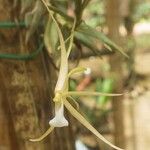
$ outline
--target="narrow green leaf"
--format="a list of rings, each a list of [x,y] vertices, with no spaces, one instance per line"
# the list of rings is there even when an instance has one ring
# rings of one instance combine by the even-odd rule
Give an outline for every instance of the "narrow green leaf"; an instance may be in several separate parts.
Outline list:
[[[87,35],[92,37],[103,42],[105,44],[106,44],[113,49],[117,50],[125,56],[128,57],[128,56],[123,50],[123,49],[112,41],[105,35],[103,33],[96,30],[89,26],[84,23],[85,24],[82,24],[78,27],[76,31],[80,33],[84,33],[85,37]]]
[[[84,34],[84,33],[79,32],[75,32],[75,39],[76,39],[82,44],[92,50],[99,51],[98,46],[97,48],[96,43],[94,39],[96,39],[92,37]]]

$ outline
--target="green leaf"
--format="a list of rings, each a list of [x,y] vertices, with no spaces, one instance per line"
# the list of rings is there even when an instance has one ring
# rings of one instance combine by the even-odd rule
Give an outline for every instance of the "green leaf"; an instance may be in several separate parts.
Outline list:
[[[79,42],[80,40],[80,43],[92,50],[94,50],[99,51],[99,50],[96,45],[96,42],[95,42],[93,37],[83,34],[85,33],[75,32],[75,36],[74,34],[76,40],[77,39]]]
[[[50,18],[47,22],[47,23],[44,34],[44,42],[49,54],[52,54],[53,52],[56,48],[56,47],[58,40],[58,36],[57,29],[54,23]]]
[[[111,93],[113,90],[113,83],[114,83],[112,78],[108,78],[106,79],[101,83],[102,85],[101,84],[101,89],[96,92],[102,91],[100,92],[104,93]],[[106,96],[99,96],[98,99],[97,98],[99,104],[103,106],[108,102],[109,98]],[[97,82],[97,86],[100,86],[98,84]],[[98,80],[97,81],[98,83]]]
[[[91,36],[89,36],[83,33],[77,32],[75,32],[75,39],[88,48],[95,54],[98,56],[102,56],[100,55],[103,54],[104,51],[101,51],[102,49],[101,45],[96,43],[100,41],[96,39]],[[104,45],[108,50],[112,51],[108,45],[107,48],[105,43]]]
[[[79,33],[83,33],[85,36],[89,36],[102,42],[110,47],[115,50],[117,50],[125,56],[128,57],[128,56],[123,50],[123,49],[112,41],[105,35],[101,32],[97,31],[97,30],[92,28],[92,27],[89,26],[84,23],[84,24],[82,23],[77,29],[76,31]]]

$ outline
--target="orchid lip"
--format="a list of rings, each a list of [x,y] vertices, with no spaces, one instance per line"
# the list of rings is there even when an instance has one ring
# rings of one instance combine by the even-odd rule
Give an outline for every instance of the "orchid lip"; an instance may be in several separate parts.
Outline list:
[[[62,127],[70,125],[69,124],[65,117],[59,118],[55,116],[52,120],[49,121],[49,124],[54,127]]]
[[[68,126],[68,124],[69,124],[67,120],[64,116],[64,106],[63,102],[56,102],[55,105],[55,117],[49,121],[50,126],[57,127],[61,127]]]

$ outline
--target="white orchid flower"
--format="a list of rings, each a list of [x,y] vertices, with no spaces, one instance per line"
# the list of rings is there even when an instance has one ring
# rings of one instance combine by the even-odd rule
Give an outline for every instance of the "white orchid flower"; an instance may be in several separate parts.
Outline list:
[[[78,67],[72,70],[68,73],[68,57],[72,47],[73,40],[73,36],[75,25],[75,21],[72,30],[72,32],[70,38],[70,44],[68,50],[66,50],[65,43],[62,33],[59,27],[57,22],[53,16],[52,12],[49,9],[46,2],[43,0],[42,1],[46,7],[49,13],[57,28],[58,33],[60,42],[61,56],[61,61],[59,74],[55,89],[55,96],[53,100],[55,104],[55,114],[54,118],[49,121],[49,125],[50,125],[49,129],[41,136],[39,138],[33,139],[31,139],[29,140],[34,142],[43,140],[46,136],[52,132],[55,127],[61,127],[68,126],[68,124],[69,124],[64,115],[64,105],[68,111],[82,124],[88,129],[97,137],[104,142],[109,145],[113,148],[117,150],[124,150],[114,145],[105,139],[89,122],[72,106],[67,99],[69,97],[70,97],[74,100],[71,96],[75,95],[80,96],[98,96],[102,95],[109,96],[119,96],[123,94],[113,94],[96,92],[84,91],[79,91],[81,92],[75,91],[68,91],[68,80],[71,75],[76,73],[83,72],[87,69],[80,67]]]
[[[49,125],[55,127],[61,127],[68,126],[69,123],[68,122],[64,116],[64,106],[63,102],[61,103],[57,102],[59,103],[55,102],[55,117],[49,121]]]

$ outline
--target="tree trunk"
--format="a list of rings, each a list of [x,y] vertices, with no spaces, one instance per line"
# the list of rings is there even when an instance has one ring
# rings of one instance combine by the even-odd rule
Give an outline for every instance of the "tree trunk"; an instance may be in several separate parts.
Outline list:
[[[119,32],[120,20],[121,20],[119,8],[120,5],[119,0],[108,0],[107,3],[107,9],[106,7],[107,13],[107,22],[109,33],[109,37],[118,44],[120,44],[120,37]],[[123,118],[123,98],[121,97],[115,97],[112,102],[113,114],[114,124],[114,128],[115,144],[120,147],[123,148],[125,147],[124,127]],[[122,93],[123,91],[123,78],[122,65],[123,59],[122,61],[123,56],[119,53],[117,52],[116,54],[111,57],[110,58],[110,62],[112,70],[112,76],[114,77],[116,86],[114,92],[117,93]]]
[[[128,0],[128,2],[126,5],[128,11],[126,12],[128,13],[123,14],[124,19],[124,23],[127,33],[127,37],[126,35],[127,40],[127,44],[128,43],[126,47],[128,51],[128,55],[130,56],[130,59],[127,60],[127,64],[126,62],[128,68],[127,68],[129,73],[128,74],[127,82],[126,83],[126,87],[127,85],[129,90],[132,89],[135,84],[136,80],[135,66],[134,62],[135,52],[136,43],[133,34],[133,30],[135,22],[134,21],[133,16],[135,9],[136,6],[138,2],[138,0]],[[125,99],[125,113],[127,120],[125,123],[126,128],[127,132],[126,133],[126,146],[127,146],[129,150],[136,150],[137,148],[136,144],[135,127],[135,122],[134,117],[135,119],[134,112],[134,101],[130,99]]]
[[[2,113],[4,123],[6,123],[6,131],[2,131],[6,133],[6,143],[11,146],[8,146],[8,150],[46,150],[50,149],[55,150],[74,150],[74,140],[72,127],[58,129],[49,136],[46,140],[41,142],[33,143],[28,140],[29,138],[33,138],[41,135],[48,127],[48,121],[52,116],[53,109],[52,99],[53,95],[53,91],[56,80],[56,74],[55,70],[50,61],[46,53],[43,52],[33,60],[28,61],[6,60],[1,60],[0,67],[0,87],[2,95],[1,98],[4,104],[0,106],[4,109],[4,112],[10,112],[8,117],[6,114]],[[0,32],[1,33],[0,40],[0,49],[1,53],[30,53],[32,48],[32,50],[36,48],[35,43],[37,43],[37,40],[32,40],[29,47],[24,44],[25,34],[25,29],[15,28],[17,29],[1,29]],[[16,13],[12,13],[12,5],[10,1],[6,1],[0,0],[1,4],[0,11],[0,20],[3,21],[13,20],[17,18],[17,16],[11,16]],[[2,139],[4,135],[0,134],[0,139]]]

